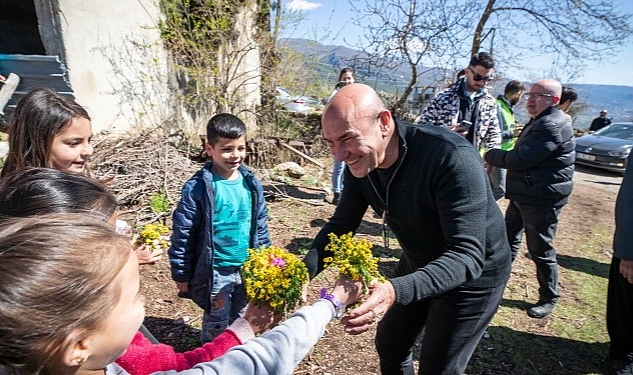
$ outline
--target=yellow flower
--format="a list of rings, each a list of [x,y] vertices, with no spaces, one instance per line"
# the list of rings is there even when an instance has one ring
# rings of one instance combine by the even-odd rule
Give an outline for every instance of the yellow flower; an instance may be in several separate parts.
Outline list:
[[[147,244],[150,248],[155,249],[161,249],[165,250],[170,246],[169,237],[170,229],[166,226],[162,224],[158,223],[151,223],[143,226],[138,233],[138,237],[135,242],[136,246],[137,245]]]
[[[386,279],[380,273],[378,269],[378,260],[373,255],[371,251],[372,245],[368,240],[354,238],[351,232],[338,237],[334,232],[328,235],[330,242],[325,249],[332,252],[333,256],[324,258],[324,262],[326,266],[333,266],[338,268],[339,272],[349,277],[354,280],[361,280],[366,289],[374,278],[383,283]]]
[[[248,256],[243,266],[242,273],[248,299],[255,304],[267,302],[277,311],[284,313],[294,309],[300,300],[302,292],[302,286],[307,283],[309,278],[306,266],[299,258],[278,247],[271,246],[267,248],[248,249]]]

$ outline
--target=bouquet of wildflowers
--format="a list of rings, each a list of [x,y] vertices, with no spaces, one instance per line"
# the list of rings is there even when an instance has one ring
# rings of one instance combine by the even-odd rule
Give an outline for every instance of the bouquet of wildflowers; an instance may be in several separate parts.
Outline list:
[[[272,246],[267,248],[249,249],[247,258],[243,266],[242,274],[248,299],[255,304],[267,302],[276,312],[284,313],[293,309],[301,299],[303,285],[309,281],[308,271],[304,263],[294,255],[278,247]]]
[[[380,273],[378,269],[378,259],[374,257],[371,250],[372,244],[365,239],[354,238],[351,232],[338,237],[334,232],[328,235],[330,242],[325,249],[333,252],[333,256],[324,258],[324,262],[326,266],[333,266],[338,268],[339,272],[347,276],[353,280],[361,280],[366,290],[368,290],[370,284],[373,279],[378,279],[381,283],[386,280]]]
[[[145,244],[149,246],[152,250],[157,249],[161,249],[166,250],[170,246],[169,237],[170,229],[166,226],[162,224],[158,223],[151,223],[145,225],[141,227],[135,240],[135,245],[141,245]]]

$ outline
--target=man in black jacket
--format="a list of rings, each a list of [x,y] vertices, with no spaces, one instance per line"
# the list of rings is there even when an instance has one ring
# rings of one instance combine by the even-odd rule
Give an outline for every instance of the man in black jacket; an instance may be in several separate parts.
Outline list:
[[[322,120],[323,135],[335,157],[346,162],[345,186],[334,215],[319,233],[305,259],[312,278],[323,269],[323,259],[331,254],[325,250],[330,232],[340,235],[357,230],[369,205],[383,218],[383,225],[388,225],[404,250],[393,277],[384,283],[373,283],[367,300],[342,320],[348,333],[357,334],[366,331],[375,320],[379,319],[376,340],[382,374],[413,374],[412,347],[419,334],[425,329],[419,367],[429,374],[462,374],[478,342],[497,309],[510,273],[511,261],[502,214],[493,197],[478,151],[463,137],[444,127],[425,125],[415,126],[395,120],[376,92],[366,85],[354,84],[341,89],[325,109]]]
[[[615,230],[613,244],[613,252],[609,276],[606,319],[608,332],[610,339],[609,358],[610,374],[618,375],[633,374],[633,233],[631,229],[633,225],[633,157],[628,156],[628,165],[617,198],[615,206]]]
[[[612,120],[606,116],[608,112],[607,109],[602,109],[599,116],[600,117],[594,118],[590,126],[589,131],[596,131],[601,129],[611,124]]]
[[[528,315],[535,318],[544,318],[552,312],[559,297],[556,252],[552,244],[556,231],[560,212],[572,190],[572,179],[574,170],[575,146],[570,118],[556,106],[560,99],[562,88],[558,81],[547,79],[536,82],[527,94],[527,110],[531,117],[519,137],[513,150],[489,150],[485,155],[485,159],[490,165],[508,169],[506,198],[510,199],[505,218],[508,238],[514,260],[519,250],[524,230],[527,238],[527,248],[536,266],[539,285],[539,302],[527,311]]]

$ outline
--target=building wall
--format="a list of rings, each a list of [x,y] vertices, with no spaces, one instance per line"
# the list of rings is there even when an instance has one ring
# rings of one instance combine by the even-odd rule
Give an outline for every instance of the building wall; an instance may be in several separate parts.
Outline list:
[[[54,9],[50,14],[39,15],[39,19],[48,17],[52,12],[53,30],[41,30],[53,33],[53,43],[61,41],[61,53],[65,60],[71,85],[74,91],[77,102],[86,107],[93,121],[93,131],[98,132],[103,130],[120,131],[135,125],[149,126],[158,124],[173,114],[168,78],[167,55],[161,45],[157,25],[159,10],[152,1],[111,0],[106,2],[86,0],[57,0],[58,13]],[[48,53],[47,38],[42,35]]]
[[[178,84],[169,62],[169,54],[164,50],[157,25],[161,16],[157,2],[153,0],[111,0],[105,1],[83,0],[34,0],[42,39],[47,54],[58,54],[66,65],[70,83],[74,91],[77,102],[86,107],[93,120],[93,132],[107,131],[120,132],[135,126],[149,127],[172,122],[189,133],[201,133],[209,117],[207,113],[193,113],[178,102],[179,92]],[[259,86],[259,53],[251,53],[244,61],[244,69],[250,71],[245,77],[248,89],[242,94],[245,108],[238,112],[253,113],[260,99]],[[238,30],[255,33],[252,17],[244,17],[246,25],[237,25]],[[245,115],[245,119],[250,128],[254,126],[255,116]],[[213,111],[211,102],[209,113]]]

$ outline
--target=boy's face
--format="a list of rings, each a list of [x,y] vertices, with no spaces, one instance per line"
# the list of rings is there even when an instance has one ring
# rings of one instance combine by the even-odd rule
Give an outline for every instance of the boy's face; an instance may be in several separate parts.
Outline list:
[[[231,139],[218,137],[213,145],[206,143],[205,150],[207,155],[211,157],[213,161],[212,171],[224,179],[231,179],[237,177],[237,170],[246,157],[246,140],[244,135],[236,139]]]

